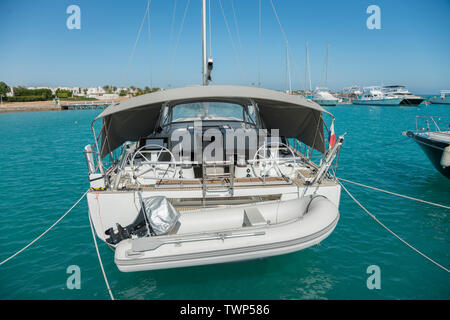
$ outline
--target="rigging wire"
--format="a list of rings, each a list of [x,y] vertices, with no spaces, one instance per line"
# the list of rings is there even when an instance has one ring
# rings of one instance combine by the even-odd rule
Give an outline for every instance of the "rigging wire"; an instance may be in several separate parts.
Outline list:
[[[359,206],[374,220],[381,226],[394,236],[403,243],[411,249],[437,266],[448,273],[450,272],[450,270],[440,264],[423,253],[407,242],[402,238],[395,233],[386,226],[371,213],[354,197],[340,181],[338,181],[344,190],[358,206]],[[344,179],[339,179],[342,180]]]
[[[177,0],[174,0],[174,4],[172,16],[171,26],[169,36],[169,48],[173,39],[173,35],[175,19],[176,12],[177,6]]]
[[[244,73],[237,49],[236,48],[232,35],[226,16],[223,7],[222,2],[223,1],[219,0],[219,3],[226,27],[227,31],[228,34],[234,51],[238,66],[239,69],[241,73],[241,75],[244,79]]]
[[[284,39],[286,43],[287,49],[289,53],[288,55],[288,59],[290,57],[294,65],[294,67],[299,76],[299,79],[300,87],[302,83],[301,78],[301,74],[297,65],[295,61],[294,54],[293,56],[292,50],[289,50],[289,42],[286,34],[280,20],[276,9],[274,5],[272,0],[269,0],[269,1],[271,5],[275,16],[279,26]]]
[[[176,41],[172,58],[171,62],[169,66],[169,82],[168,86],[171,87],[171,83],[170,85],[171,80],[172,68],[176,57],[178,46],[180,41],[181,35],[183,31],[185,21],[187,14],[188,9],[190,4],[190,0],[187,0],[186,6],[185,7],[183,17],[180,26]]]
[[[168,48],[167,52],[170,52],[171,46],[173,40],[173,36],[175,20],[176,13],[177,7],[177,0],[174,0],[173,12],[172,13],[171,25],[169,35]],[[167,64],[170,65],[170,55],[167,55]]]
[[[148,3],[149,9],[147,12],[148,30],[149,51],[150,67],[150,87],[151,89],[153,88],[153,84],[152,67],[152,52],[151,39],[151,35],[150,16],[150,6],[151,0],[149,0],[149,5]]]
[[[242,44],[240,34],[238,22],[235,10],[234,4],[234,0],[231,0],[231,4],[234,20],[234,24],[236,31],[239,47],[241,58],[242,56],[243,68],[245,69],[246,64],[244,55],[242,54],[243,52]]]
[[[140,38],[141,33],[146,19],[147,19],[147,15],[149,10],[151,0],[148,0],[147,5],[147,7],[138,32],[138,34],[131,53],[128,65],[126,69],[123,81],[123,86],[121,87],[125,87],[125,83],[128,72],[132,62],[137,44]]]

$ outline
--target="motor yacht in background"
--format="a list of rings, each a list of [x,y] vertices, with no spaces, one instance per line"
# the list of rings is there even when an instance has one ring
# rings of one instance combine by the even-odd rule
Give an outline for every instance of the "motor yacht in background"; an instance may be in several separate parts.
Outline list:
[[[357,99],[362,93],[360,87],[358,86],[349,86],[351,87],[347,87],[343,88],[340,94],[340,96],[344,103],[345,102],[352,101],[353,99]]]
[[[339,101],[339,99],[333,96],[328,88],[316,88],[313,94],[313,96],[312,100],[317,103],[323,106],[336,106]]]
[[[97,116],[92,124],[94,143],[85,147],[90,187],[87,197],[90,220],[97,236],[115,250],[114,260],[119,270],[126,272],[171,268],[258,259],[298,251],[319,243],[330,235],[338,223],[341,187],[336,177],[333,162],[339,154],[344,137],[336,137],[325,123],[325,114],[333,120],[329,128],[334,128],[334,117],[315,102],[300,96],[254,87],[208,85],[212,68],[206,58],[206,3],[202,0],[203,38],[202,71],[203,85],[159,91],[128,99],[112,105]],[[97,138],[94,125],[96,121],[102,121],[101,130]],[[331,136],[327,142],[325,130]]]
[[[405,86],[397,85],[392,85],[390,86],[383,86],[382,89],[386,96],[390,97],[399,98],[403,98],[403,99],[400,103],[400,105],[412,105],[416,106],[421,104],[425,99],[419,96],[414,95],[405,88]]]
[[[450,180],[450,117],[432,117],[416,116],[416,132],[409,131],[402,133],[405,135],[413,139],[420,146],[436,169]]]
[[[450,104],[450,90],[443,90],[439,93],[441,94],[440,97],[433,97],[430,99],[429,100],[430,103],[435,104]]]
[[[353,99],[352,102],[353,104],[362,105],[366,105],[389,106],[398,106],[403,100],[403,98],[394,97],[385,95],[380,86],[372,86],[368,87],[364,87],[362,95],[357,99]]]

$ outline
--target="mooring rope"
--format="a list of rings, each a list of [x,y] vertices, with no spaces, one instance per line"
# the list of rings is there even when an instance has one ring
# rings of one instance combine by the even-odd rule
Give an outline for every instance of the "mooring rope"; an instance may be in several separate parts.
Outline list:
[[[355,182],[346,179],[340,178],[336,179],[340,180],[356,185],[370,189],[377,191],[382,192],[393,195],[411,200],[416,201],[443,208],[448,209],[450,210],[450,207],[440,204],[420,199],[400,194],[393,192],[370,186]]]
[[[99,262],[103,275],[106,285],[108,292],[110,296],[111,300],[115,300],[111,290],[109,284],[103,265],[99,251],[94,230],[90,213],[88,214],[92,235],[93,237],[96,250],[99,261]]]
[[[46,230],[40,235],[20,250],[8,258],[4,260],[0,263],[0,267],[2,265],[16,256],[25,250],[37,241],[55,226],[69,213],[70,213],[72,209],[76,207],[81,200],[85,197],[89,190],[87,190],[81,197],[78,201],[76,201],[74,205],[65,213],[53,224]]]
[[[380,225],[390,233],[410,248],[431,262],[448,273],[450,272],[449,269],[448,269],[429,257],[417,249],[395,233],[386,226],[364,207],[347,189],[340,181],[339,183],[345,191],[352,199],[355,203],[359,205],[366,213]]]

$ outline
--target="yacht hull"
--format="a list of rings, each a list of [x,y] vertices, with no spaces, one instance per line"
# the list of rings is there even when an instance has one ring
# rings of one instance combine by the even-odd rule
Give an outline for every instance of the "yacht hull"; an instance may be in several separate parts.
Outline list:
[[[433,104],[446,104],[446,105],[450,104],[450,98],[439,98],[441,97],[437,98],[431,99],[428,101]]]
[[[400,105],[411,105],[416,106],[421,104],[424,100],[423,98],[406,98],[401,101]]]
[[[295,252],[309,247],[319,243],[329,236],[337,225],[339,218],[339,212],[336,206],[327,198],[319,196],[306,201],[306,198],[274,203],[256,205],[251,207],[260,209],[264,217],[280,205],[284,207],[277,212],[277,219],[291,218],[285,221],[254,227],[248,227],[217,232],[204,233],[200,235],[187,234],[183,236],[148,237],[139,239],[130,239],[124,240],[117,245],[115,253],[115,263],[121,272],[130,272],[183,267],[212,264],[236,262],[263,258]],[[237,218],[239,214],[239,208],[231,209],[221,209],[223,214],[222,218],[231,219]],[[215,209],[213,218],[220,216],[220,210]],[[240,207],[241,215],[249,206]],[[155,246],[155,240],[159,242]]]
[[[336,106],[338,101],[336,100],[326,100],[314,99],[312,100],[322,106]]]
[[[355,99],[351,101],[353,102],[352,103],[356,105],[363,105],[382,106],[399,106],[403,99],[391,99],[371,100],[365,100]]]
[[[414,140],[422,149],[427,156],[434,167],[442,174],[450,180],[450,167],[445,167],[445,168],[441,165],[441,161],[445,148],[449,146],[449,143],[430,138],[427,134],[419,134],[411,132],[407,132],[408,136],[414,139]]]

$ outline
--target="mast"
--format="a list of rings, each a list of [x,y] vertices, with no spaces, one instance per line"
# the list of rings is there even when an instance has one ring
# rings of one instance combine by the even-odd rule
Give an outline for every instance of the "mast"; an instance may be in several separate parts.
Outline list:
[[[286,43],[286,69],[287,83],[289,91],[290,94],[292,91],[291,76],[290,72],[289,55],[289,48],[287,40]]]
[[[327,87],[327,80],[328,66],[329,50],[330,45],[328,43],[326,57],[325,72],[325,87]]]
[[[309,82],[309,90],[311,93],[312,89],[311,80],[310,71],[309,58],[308,45],[308,41],[306,41],[306,68],[308,76]],[[306,71],[305,73],[305,77],[306,77]],[[305,78],[305,83],[306,83],[306,79]]]
[[[207,74],[207,54],[206,49],[207,51],[206,37],[207,39],[206,32],[206,0],[202,0],[202,81],[203,85],[208,85]]]

